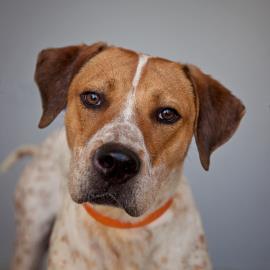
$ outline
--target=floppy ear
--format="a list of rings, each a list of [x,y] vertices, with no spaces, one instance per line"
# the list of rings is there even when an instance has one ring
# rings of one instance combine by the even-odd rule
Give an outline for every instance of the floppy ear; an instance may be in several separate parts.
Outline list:
[[[35,75],[35,80],[39,88],[42,101],[43,112],[38,127],[43,128],[49,125],[65,107],[67,102],[67,94],[69,86],[74,76],[86,62],[100,52],[107,48],[106,44],[102,42],[99,42],[92,45],[81,45],[58,48],[51,48],[43,50],[39,53],[36,66]]]
[[[238,98],[231,94],[231,92],[210,76],[205,74],[198,68],[192,65],[185,65],[184,69],[188,77],[191,81],[195,91],[197,107],[197,119],[195,129],[195,138],[202,166],[205,170],[209,170],[210,156],[213,151],[230,139],[236,130],[245,112],[245,107]]]

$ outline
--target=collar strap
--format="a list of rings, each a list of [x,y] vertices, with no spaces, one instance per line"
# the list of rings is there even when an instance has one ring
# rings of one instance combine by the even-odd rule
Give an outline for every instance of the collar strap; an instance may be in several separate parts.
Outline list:
[[[133,222],[126,222],[120,221],[104,215],[96,211],[93,206],[89,203],[84,203],[83,205],[88,214],[97,221],[102,224],[109,227],[123,229],[128,229],[142,227],[149,224],[157,219],[166,212],[171,205],[174,199],[170,198],[165,204],[153,212],[148,215],[143,219],[137,222],[131,223]]]

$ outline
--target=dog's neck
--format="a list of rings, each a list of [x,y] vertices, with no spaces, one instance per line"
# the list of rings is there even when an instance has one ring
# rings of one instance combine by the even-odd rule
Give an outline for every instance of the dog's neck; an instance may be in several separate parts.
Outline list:
[[[154,219],[150,222],[148,222],[142,227],[149,228],[159,228],[165,224],[172,223],[175,218],[178,218],[179,213],[182,213],[182,219],[186,218],[188,214],[195,210],[196,212],[196,207],[193,200],[191,192],[188,185],[185,177],[181,175],[179,179],[177,179],[177,186],[173,193],[167,194],[172,198],[172,202],[169,206],[158,218]],[[154,207],[152,207],[145,213],[141,216],[135,218],[128,215],[124,210],[119,208],[101,205],[94,205],[94,209],[100,214],[114,220],[118,221],[118,223],[123,223],[127,224],[130,223],[136,226],[135,224],[143,223],[148,217],[150,215],[166,205],[169,201],[164,197],[160,201],[156,203]],[[82,215],[90,220],[89,221],[97,224],[97,226],[102,225],[106,227],[113,227],[126,229],[133,227],[129,226],[123,227],[112,226],[98,221],[90,215],[89,215],[85,209],[80,208],[84,214]]]

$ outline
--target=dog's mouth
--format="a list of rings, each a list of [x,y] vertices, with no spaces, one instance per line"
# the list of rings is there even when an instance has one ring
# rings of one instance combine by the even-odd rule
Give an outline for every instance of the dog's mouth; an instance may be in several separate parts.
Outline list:
[[[102,194],[95,194],[91,195],[91,193],[88,197],[88,202],[90,203],[102,205],[106,205],[110,206],[121,207],[121,206],[114,195],[110,193],[106,193]]]
[[[105,193],[101,194],[92,194],[88,196],[87,202],[91,203],[92,204],[103,205],[115,207],[123,209],[129,215],[133,217],[137,217],[141,215],[136,208],[132,205],[130,205],[125,199],[123,203],[121,199],[122,198],[117,198],[117,196],[113,194],[109,193]]]

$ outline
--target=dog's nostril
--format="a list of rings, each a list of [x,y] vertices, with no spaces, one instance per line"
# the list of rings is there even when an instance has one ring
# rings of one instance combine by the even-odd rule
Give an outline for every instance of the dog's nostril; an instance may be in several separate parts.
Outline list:
[[[123,166],[123,170],[128,173],[130,172],[137,171],[137,165],[135,161],[133,161],[129,160],[129,161],[124,162]]]
[[[130,179],[138,173],[140,168],[140,161],[137,155],[132,151],[124,146],[120,144],[114,143],[108,143],[98,148],[93,158],[93,164],[97,172],[101,175],[104,180],[114,183],[121,183],[126,181]]]
[[[114,159],[113,157],[109,155],[104,155],[106,156],[101,157],[99,160],[100,165],[106,169],[110,169],[114,167],[115,164]]]

